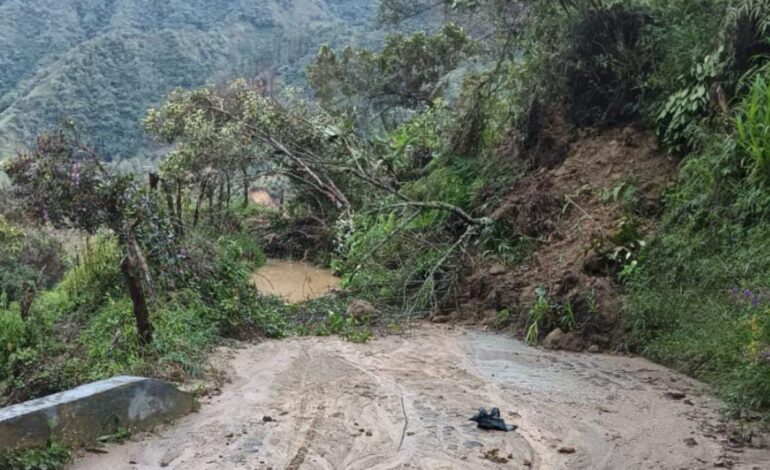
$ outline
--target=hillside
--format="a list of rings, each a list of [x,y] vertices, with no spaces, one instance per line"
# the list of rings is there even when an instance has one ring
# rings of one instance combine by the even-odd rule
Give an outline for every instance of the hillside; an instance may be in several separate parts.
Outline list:
[[[770,450],[770,234],[770,0],[651,1],[647,0],[374,0],[378,23],[401,33],[382,35],[370,21],[376,12],[360,2],[297,1],[195,2],[175,8],[115,2],[81,10],[94,29],[65,28],[62,7],[34,8],[0,1],[0,7],[42,22],[26,38],[13,47],[37,57],[35,64],[14,65],[3,87],[25,92],[4,108],[4,119],[25,102],[31,107],[7,142],[23,141],[56,112],[76,106],[87,129],[60,126],[40,134],[34,145],[0,164],[12,185],[0,191],[0,407],[16,404],[121,374],[172,381],[200,395],[202,411],[152,435],[131,435],[133,422],[99,418],[105,440],[137,440],[118,450],[111,444],[80,460],[77,442],[50,441],[49,426],[30,450],[0,440],[0,469],[111,468],[128,461],[138,469],[199,468],[198,462],[236,468],[497,468],[500,463],[522,468],[770,468]],[[143,139],[168,145],[135,154],[154,158],[153,174],[103,162],[140,147]],[[49,32],[61,28],[72,45],[51,53]],[[510,433],[482,433],[467,418],[482,426]],[[62,233],[82,239],[72,250]],[[306,94],[289,85],[305,83]]]
[[[43,0],[0,0],[0,155],[4,158],[22,145],[29,144],[39,132],[69,117],[82,126],[82,133],[97,145],[101,153],[110,157],[133,156],[145,141],[138,122],[148,107],[159,103],[174,87],[192,87],[237,76],[283,77],[290,82],[298,82],[304,68],[322,43],[341,44],[363,42],[374,35],[365,32],[373,12],[373,2],[369,0],[175,0],[160,2],[149,0],[66,0],[54,2]]]

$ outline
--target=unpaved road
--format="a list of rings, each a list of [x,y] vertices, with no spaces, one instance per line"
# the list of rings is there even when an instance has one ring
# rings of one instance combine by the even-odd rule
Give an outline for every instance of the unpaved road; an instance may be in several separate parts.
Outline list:
[[[302,338],[266,342],[218,352],[232,378],[219,395],[203,401],[200,411],[154,433],[134,437],[129,443],[107,447],[108,454],[86,454],[71,467],[78,470],[160,469],[381,469],[404,468],[445,469],[464,468],[616,469],[704,469],[719,466],[753,469],[770,469],[770,452],[756,449],[731,449],[719,421],[718,402],[700,392],[701,385],[642,359],[542,351],[503,336],[425,324],[409,335],[380,338],[367,344],[352,344],[336,338]],[[512,433],[481,431],[468,418],[481,406],[499,406],[506,420],[520,427]],[[687,398],[677,400],[664,396],[673,389],[685,391]]]

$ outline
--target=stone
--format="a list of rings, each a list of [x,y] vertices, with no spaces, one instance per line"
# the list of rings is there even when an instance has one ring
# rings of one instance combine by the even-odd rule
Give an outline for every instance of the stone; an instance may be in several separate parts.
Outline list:
[[[581,337],[577,333],[573,332],[568,332],[563,335],[559,341],[558,348],[563,350],[570,351],[582,351],[584,348],[584,343]]]
[[[507,272],[507,270],[505,266],[499,263],[496,263],[490,267],[489,272],[488,270],[489,275],[496,276],[501,275]]]
[[[358,299],[350,302],[347,308],[346,313],[348,317],[359,321],[361,320],[374,318],[377,314],[377,310],[375,306],[367,301]]]
[[[686,397],[686,393],[682,391],[678,390],[672,390],[665,393],[665,397],[675,400],[680,400]]]
[[[556,328],[547,335],[544,339],[542,343],[543,346],[548,349],[558,349],[563,338],[565,334],[561,328]]]
[[[441,324],[445,324],[450,322],[452,318],[448,315],[435,315],[429,319],[432,323]]]
[[[595,344],[592,345],[586,350],[590,353],[598,353],[600,350],[599,346]]]
[[[99,437],[117,432],[118,428],[149,430],[159,424],[186,415],[195,409],[195,401],[192,395],[180,391],[173,386],[161,381],[139,377],[122,376],[77,387],[74,389],[0,409],[0,451],[42,446],[51,438],[64,445],[81,446],[96,441]]]

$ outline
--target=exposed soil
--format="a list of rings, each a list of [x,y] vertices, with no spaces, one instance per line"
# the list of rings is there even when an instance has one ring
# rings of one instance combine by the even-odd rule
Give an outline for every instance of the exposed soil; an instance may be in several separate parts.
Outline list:
[[[269,194],[267,190],[262,189],[258,190],[253,190],[249,192],[249,199],[251,203],[256,205],[274,209],[277,209],[279,206],[278,202]]]
[[[618,269],[598,257],[596,246],[613,238],[630,214],[639,225],[639,237],[645,237],[654,230],[656,217],[661,210],[661,196],[676,168],[676,162],[658,149],[657,140],[653,134],[631,128],[609,130],[593,135],[576,136],[563,124],[548,127],[559,135],[548,137],[547,141],[558,142],[564,156],[538,165],[538,169],[518,180],[500,206],[490,215],[509,230],[508,237],[522,235],[531,241],[535,248],[528,260],[519,266],[508,268],[495,263],[478,265],[467,279],[463,308],[455,315],[461,317],[467,312],[478,312],[477,320],[490,321],[502,309],[525,314],[534,301],[536,288],[544,287],[551,301],[572,304],[580,322],[580,334],[584,340],[572,344],[578,349],[592,344],[607,347],[617,344],[624,335],[623,326],[619,320],[620,303],[619,288],[613,281]],[[612,196],[612,190],[625,187],[634,189],[633,207],[626,207]],[[588,295],[597,303],[590,312]],[[523,328],[519,322],[514,328]]]
[[[716,411],[719,403],[702,392],[702,385],[647,361],[636,358],[543,351],[499,335],[438,326],[421,326],[410,335],[385,337],[366,344],[352,344],[336,338],[302,338],[245,345],[218,351],[217,360],[226,366],[230,380],[219,395],[203,399],[201,411],[150,434],[135,435],[124,445],[110,445],[98,454],[85,453],[70,468],[74,470],[169,469],[337,469],[446,468],[643,469],[770,468],[769,451],[732,447],[725,427]],[[511,433],[479,430],[469,419],[479,406],[499,406],[505,420],[520,427]]]

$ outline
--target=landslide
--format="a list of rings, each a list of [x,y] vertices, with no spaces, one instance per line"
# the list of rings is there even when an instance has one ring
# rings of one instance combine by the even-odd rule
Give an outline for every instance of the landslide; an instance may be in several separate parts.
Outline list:
[[[603,130],[576,130],[557,114],[552,114],[540,132],[537,144],[528,150],[532,170],[509,187],[501,202],[491,215],[503,229],[503,236],[526,240],[530,248],[525,260],[520,264],[507,266],[497,261],[479,261],[468,272],[461,301],[462,308],[452,314],[453,318],[512,330],[522,337],[531,321],[531,309],[538,299],[537,290],[546,299],[551,311],[540,330],[541,339],[556,328],[573,331],[556,337],[548,346],[574,350],[589,348],[617,348],[623,344],[626,332],[623,316],[623,287],[619,277],[622,266],[632,263],[635,247],[654,232],[662,207],[661,199],[676,170],[677,161],[660,148],[655,134],[634,125]],[[570,329],[559,323],[567,313],[568,308],[576,321]]]

